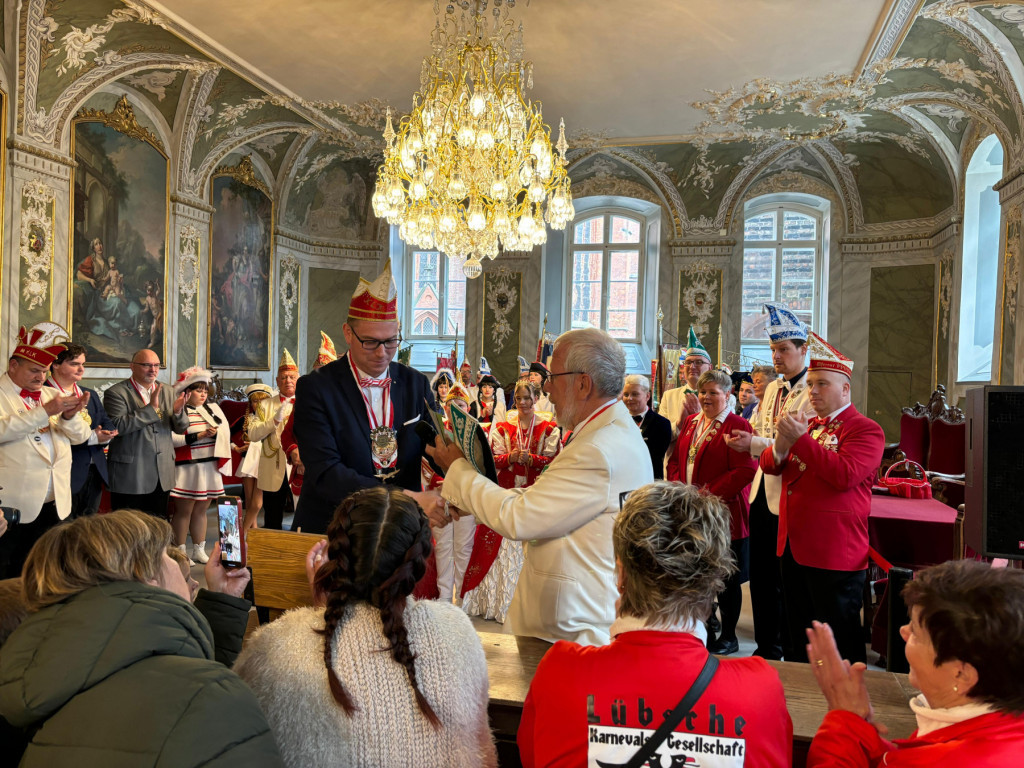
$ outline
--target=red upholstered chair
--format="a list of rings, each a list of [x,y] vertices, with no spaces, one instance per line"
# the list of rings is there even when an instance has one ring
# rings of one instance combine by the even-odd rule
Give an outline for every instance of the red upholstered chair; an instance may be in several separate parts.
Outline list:
[[[966,435],[966,422],[950,423],[942,419],[936,419],[930,423],[930,436],[926,467],[928,471],[949,475],[960,475],[965,473]]]
[[[909,460],[916,462],[924,467],[928,466],[927,461],[929,454],[929,421],[926,415],[915,415],[905,412],[901,415],[900,426],[900,437],[899,448]]]
[[[228,424],[233,426],[244,417],[247,406],[247,401],[239,401],[224,399],[218,403],[227,418]],[[242,457],[232,450],[232,474],[223,478],[224,485],[241,485],[241,480],[234,476]]]

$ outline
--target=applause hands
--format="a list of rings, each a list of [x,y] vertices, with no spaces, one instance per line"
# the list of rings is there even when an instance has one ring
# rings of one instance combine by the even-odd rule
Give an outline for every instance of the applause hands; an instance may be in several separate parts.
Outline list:
[[[55,397],[42,404],[44,410],[47,416],[56,416],[59,412],[64,420],[69,420],[85,408],[89,400],[90,396],[90,392],[84,392],[80,397],[73,394],[72,395]]]
[[[866,665],[860,662],[852,664],[840,656],[831,627],[827,624],[812,620],[812,626],[806,630],[808,641],[806,649],[814,677],[826,700],[829,710],[842,710],[854,713],[873,725],[883,737],[889,731],[885,726],[874,721],[874,715],[864,678]]]
[[[786,457],[795,443],[807,430],[810,418],[808,414],[801,412],[783,414],[776,424],[776,436],[773,450],[780,459]]]

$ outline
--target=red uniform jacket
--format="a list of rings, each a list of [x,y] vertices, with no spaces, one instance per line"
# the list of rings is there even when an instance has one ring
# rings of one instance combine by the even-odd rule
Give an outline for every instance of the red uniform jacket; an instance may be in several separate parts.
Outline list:
[[[723,438],[734,430],[752,432],[750,422],[735,414],[729,413],[721,425],[712,428],[708,438],[698,447],[692,477],[693,485],[704,488],[722,500],[730,508],[731,522],[731,538],[735,540],[749,537],[749,506],[748,493],[750,484],[756,472],[757,463],[751,455],[730,449]],[[686,461],[691,442],[700,420],[700,413],[689,416],[674,450],[668,457],[666,479],[686,483]]]
[[[640,746],[634,742],[656,730],[695,680],[709,654],[699,639],[686,633],[644,630],[619,633],[607,647],[585,647],[565,641],[556,642],[540,662],[525,701],[517,739],[523,767],[577,768],[588,765],[588,755],[606,765],[624,765]],[[791,765],[792,726],[779,676],[762,658],[722,659],[715,676],[690,713],[658,751],[662,765],[744,766],[748,768]]]
[[[809,768],[824,766],[831,768],[870,768],[881,765],[894,768],[937,768],[941,766],[970,766],[974,768],[993,768],[1020,764],[1024,756],[1024,717],[998,713],[987,714],[933,731],[922,737],[915,735],[908,739],[891,742],[884,740],[873,726],[851,712],[837,710],[828,712],[810,747],[807,764]]]
[[[876,422],[860,414],[852,404],[826,426],[816,441],[811,435],[811,429],[797,440],[786,458],[777,466],[770,446],[760,455],[760,467],[765,473],[783,476],[777,554],[782,555],[788,540],[793,557],[800,565],[831,570],[851,571],[866,569],[868,554],[868,519],[871,502],[871,487],[884,449],[884,432]]]

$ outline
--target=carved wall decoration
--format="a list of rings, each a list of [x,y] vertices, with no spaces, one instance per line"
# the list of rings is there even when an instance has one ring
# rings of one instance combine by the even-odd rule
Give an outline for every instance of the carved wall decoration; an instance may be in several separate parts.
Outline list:
[[[940,329],[943,339],[948,338],[951,304],[952,300],[954,248],[951,244],[946,246],[940,259]]]
[[[290,253],[280,261],[280,281],[279,294],[282,307],[282,319],[285,330],[291,330],[294,320],[295,309],[299,299],[299,279],[300,263]]]
[[[721,301],[722,271],[706,261],[701,260],[684,267],[680,273],[680,306],[677,338],[685,339],[690,324],[710,352],[709,339],[703,339],[713,330],[717,334],[721,316]]]
[[[511,271],[505,266],[484,273],[484,298],[481,349],[486,357],[494,375],[501,382],[513,381],[517,375],[518,369],[517,356],[520,352],[519,346],[522,318],[522,288],[523,272]]]
[[[241,183],[254,188],[262,192],[267,197],[272,199],[273,197],[269,188],[257,175],[250,155],[244,155],[236,165],[232,166],[221,166],[216,169],[215,175],[224,175],[232,177]]]
[[[76,119],[99,122],[115,130],[132,138],[148,142],[158,148],[162,147],[162,142],[154,133],[139,124],[127,96],[122,95],[116,104],[112,113],[97,109],[83,109],[76,115]]]
[[[1016,299],[1020,276],[1021,246],[1021,223],[1022,205],[1019,203],[1010,208],[1007,219],[1006,245],[1003,276],[1005,289],[1005,298],[1004,307],[1011,322],[1015,322],[1016,316]]]
[[[181,229],[179,235],[179,252],[177,264],[177,278],[179,293],[181,300],[180,309],[183,316],[189,319],[193,318],[195,297],[199,286],[199,270],[200,236],[199,231],[193,224],[188,224]]]
[[[485,294],[487,306],[493,315],[493,323],[491,327],[489,337],[490,345],[485,344],[485,348],[490,349],[499,354],[503,351],[506,342],[514,330],[510,321],[511,312],[518,307],[519,290],[513,283],[512,274],[507,268],[502,267],[492,273],[488,273],[485,283]]]
[[[21,274],[21,294],[25,310],[29,313],[46,304],[45,316],[39,319],[49,319],[49,289],[53,269],[56,191],[38,178],[26,183],[22,190],[21,213],[21,242],[20,246]]]

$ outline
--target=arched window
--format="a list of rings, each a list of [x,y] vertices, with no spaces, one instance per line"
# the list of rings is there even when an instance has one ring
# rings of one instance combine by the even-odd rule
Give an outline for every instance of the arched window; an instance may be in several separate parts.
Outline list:
[[[824,265],[823,256],[829,209],[829,201],[806,194],[789,193],[758,198],[746,204],[744,222],[741,343],[742,364],[770,360],[769,340],[766,334],[766,317],[762,306],[767,302],[778,302],[787,306],[814,330],[822,330]]]
[[[973,154],[966,173],[963,249],[957,379],[964,382],[991,381],[996,308],[996,291],[1000,234],[1000,209],[998,195],[991,187],[1003,176],[1003,147],[994,134],[982,141]]]
[[[639,341],[642,310],[639,287],[642,283],[641,266],[644,261],[644,221],[623,212],[605,212],[587,211],[573,222],[569,264],[571,293],[570,322],[572,328],[598,327],[621,341]]]
[[[406,285],[411,287],[411,302],[399,301],[408,307],[406,321],[402,326],[410,329],[408,337],[454,338],[457,331],[460,336],[465,337],[466,278],[460,264],[437,251],[425,251],[408,247],[408,281]]]

